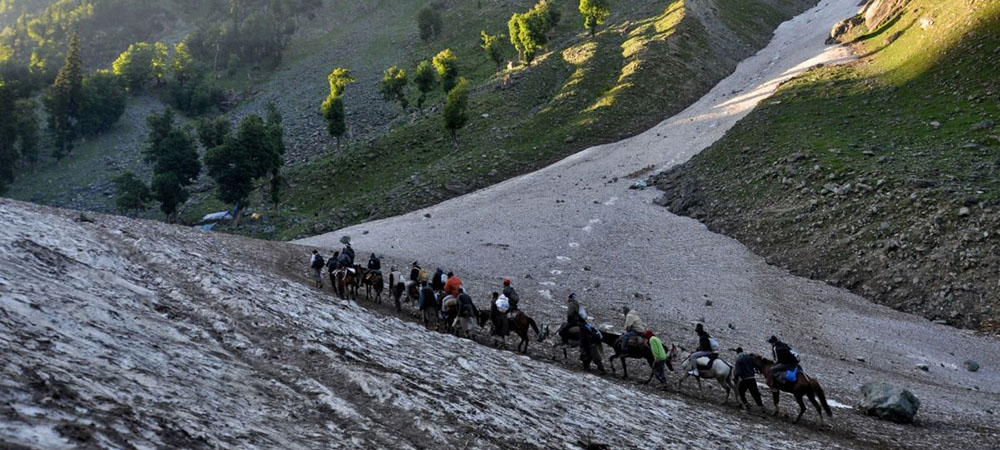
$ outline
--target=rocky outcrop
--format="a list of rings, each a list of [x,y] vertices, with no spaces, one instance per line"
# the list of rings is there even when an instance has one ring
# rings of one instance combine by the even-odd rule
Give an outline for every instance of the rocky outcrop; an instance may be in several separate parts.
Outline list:
[[[871,0],[862,10],[861,15],[864,19],[864,23],[869,30],[873,30],[884,24],[896,16],[908,2],[910,0]]]
[[[912,423],[920,407],[920,400],[909,391],[886,383],[867,383],[860,388],[863,396],[859,408],[868,414],[899,423]]]

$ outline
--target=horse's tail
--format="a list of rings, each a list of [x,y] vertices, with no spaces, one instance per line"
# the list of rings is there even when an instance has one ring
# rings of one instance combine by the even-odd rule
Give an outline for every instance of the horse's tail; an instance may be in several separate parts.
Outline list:
[[[537,326],[536,322],[531,318],[526,316],[527,318],[527,322],[528,324],[535,333],[537,338],[540,333],[539,329]]]
[[[815,389],[816,394],[825,412],[827,413],[828,417],[832,417],[832,411],[825,397],[825,393],[817,381],[813,378],[813,385]]]

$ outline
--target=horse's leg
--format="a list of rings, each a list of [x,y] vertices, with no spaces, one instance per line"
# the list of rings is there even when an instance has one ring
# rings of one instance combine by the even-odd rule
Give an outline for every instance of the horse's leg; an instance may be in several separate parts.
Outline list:
[[[725,377],[720,374],[716,376],[716,380],[725,391],[726,395],[725,399],[722,401],[721,405],[725,405],[728,401],[730,394],[731,389],[727,381],[728,373]]]
[[[697,377],[695,377],[696,382],[697,382],[699,394],[699,398],[702,394],[703,390],[703,388],[700,375]]]
[[[796,418],[793,423],[798,423],[806,410],[806,407],[803,401],[803,394],[799,393],[795,393],[795,398],[800,408],[800,410]]]
[[[621,362],[623,367],[623,379],[627,380],[628,378],[627,368],[626,355],[622,355],[620,359]]]
[[[807,396],[810,402],[815,408],[817,412],[821,426],[824,422],[823,416],[822,412],[821,407],[818,401],[816,400],[814,392],[811,389],[807,391]]]

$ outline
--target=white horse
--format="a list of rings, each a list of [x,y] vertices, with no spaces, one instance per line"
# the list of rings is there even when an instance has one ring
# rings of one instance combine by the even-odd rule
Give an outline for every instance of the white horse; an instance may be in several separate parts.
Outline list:
[[[726,397],[721,404],[727,404],[731,391],[735,391],[735,386],[733,382],[733,367],[720,358],[716,358],[712,363],[711,367],[707,369],[698,369],[698,377],[695,378],[698,384],[700,394],[702,387],[701,379],[714,379],[726,390]],[[678,381],[678,389],[685,379],[691,376],[689,372],[691,367],[690,357],[686,357],[683,361],[680,368],[683,374],[682,378]],[[707,365],[709,361],[709,357],[702,357],[697,359],[698,366],[703,366]]]

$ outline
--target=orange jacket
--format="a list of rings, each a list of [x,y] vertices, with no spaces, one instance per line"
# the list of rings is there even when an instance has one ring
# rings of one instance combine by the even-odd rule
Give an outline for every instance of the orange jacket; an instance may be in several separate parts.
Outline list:
[[[457,297],[459,293],[459,288],[462,284],[462,282],[457,276],[449,277],[445,284],[444,288],[444,292],[449,295],[455,296]]]

